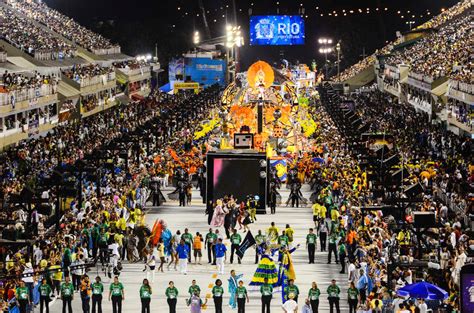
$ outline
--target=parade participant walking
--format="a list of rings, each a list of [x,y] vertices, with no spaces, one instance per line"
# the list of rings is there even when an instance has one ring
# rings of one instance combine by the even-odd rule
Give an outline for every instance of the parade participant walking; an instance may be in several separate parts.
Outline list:
[[[188,288],[188,292],[191,298],[194,294],[198,293],[197,294],[199,295],[201,291],[200,287],[201,286],[197,285],[196,280],[192,280],[191,286]]]
[[[102,313],[102,301],[103,297],[104,287],[99,276],[95,277],[95,281],[92,285],[92,313]],[[97,307],[97,312],[96,310]]]
[[[50,286],[47,282],[46,278],[43,278],[40,287],[39,285],[40,301],[40,313],[43,313],[43,309],[45,308],[45,313],[49,313],[49,306],[50,298],[52,291],[51,287]]]
[[[156,271],[159,271],[164,272],[163,268],[165,263],[166,263],[165,256],[165,246],[163,240],[163,238],[160,238],[158,243],[157,248],[158,256],[160,260],[160,264]],[[154,279],[154,276],[153,277]]]
[[[188,256],[190,253],[189,247],[185,244],[185,242],[182,238],[177,248],[177,252],[179,261],[179,267],[180,273],[185,275],[187,274],[187,270]]]
[[[320,251],[322,252],[326,251],[326,243],[328,231],[328,229],[327,225],[323,219],[321,219],[319,223],[319,229],[320,247]]]
[[[215,286],[213,286],[212,290],[213,300],[214,298],[215,312],[218,313],[223,313],[222,308],[223,296],[224,290],[222,286],[222,281],[219,279],[218,278],[215,282]]]
[[[167,301],[169,308],[169,313],[176,313],[176,309],[177,299],[179,293],[177,288],[174,286],[174,282],[172,281],[170,281],[168,286],[165,292],[166,298],[167,296]]]
[[[237,233],[237,229],[233,228],[233,233],[230,238],[231,244],[231,250],[230,263],[233,264],[234,257],[234,253],[237,251],[242,240],[241,236]],[[238,260],[238,263],[241,264],[241,260],[240,257],[237,256]]]
[[[289,226],[291,225],[287,224],[286,223],[285,234],[288,239],[288,247],[291,248],[293,242],[294,236],[294,229]]]
[[[68,308],[68,312],[71,313],[73,312],[72,307],[72,301],[74,297],[74,289],[73,285],[70,281],[69,275],[65,277],[65,282],[61,285],[60,290],[61,298],[63,302],[63,308],[61,312],[66,313],[66,307]]]
[[[109,301],[112,301],[112,305],[113,313],[121,313],[122,311],[122,301],[125,300],[125,295],[123,283],[119,282],[118,276],[115,276],[113,282],[110,286],[109,291],[109,295],[108,297]]]
[[[352,282],[351,281],[350,286],[348,289],[348,299],[349,309],[349,313],[356,313],[358,302],[359,291],[355,286],[354,282]]]
[[[236,296],[236,291],[238,287],[238,280],[244,275],[242,274],[236,275],[235,270],[231,270],[230,274],[230,278],[228,280],[228,290],[230,295],[229,300],[229,306],[233,309],[235,309],[237,305]]]
[[[238,286],[236,290],[235,295],[237,303],[237,312],[240,313],[245,313],[245,305],[246,301],[248,304],[249,300],[248,293],[247,294],[247,289],[245,288],[242,280],[240,280],[238,284]]]
[[[25,286],[25,282],[22,280],[20,281],[20,285],[16,290],[15,295],[17,300],[19,304],[19,312],[22,313],[27,313],[29,304],[33,301],[30,299],[28,287]]]
[[[343,241],[341,240],[339,243],[338,249],[339,261],[341,265],[341,269],[340,273],[343,274],[345,273],[345,269],[347,252],[346,247]]]
[[[191,263],[191,249],[193,241],[193,237],[191,233],[190,234],[188,228],[185,228],[184,232],[181,237],[181,239],[183,239],[185,243],[188,248],[188,262]]]
[[[255,243],[256,241],[255,248],[255,264],[258,264],[259,260],[259,256],[262,252],[264,249],[262,246],[265,242],[266,244],[266,236],[262,234],[261,230],[258,230],[258,234],[255,237]],[[263,250],[262,251],[258,251],[261,250]]]
[[[144,279],[139,291],[142,307],[141,313],[150,313],[150,306],[152,291],[152,289],[149,283],[148,279]]]
[[[80,293],[82,304],[83,313],[89,313],[90,311],[90,300],[92,291],[91,287],[91,283],[89,277],[86,275],[84,275],[81,280],[80,291]]]
[[[330,305],[330,313],[334,313],[334,306],[336,309],[336,313],[340,313],[339,300],[339,295],[341,291],[339,287],[339,286],[336,285],[336,281],[337,280],[333,279],[327,289],[329,305]]]
[[[319,288],[318,287],[316,282],[312,282],[312,286],[309,290],[308,294],[308,298],[310,302],[311,308],[313,313],[318,313],[319,303],[319,298],[321,293]]]
[[[281,235],[278,238],[278,244],[282,247],[290,248],[289,247],[289,239],[287,235],[286,234],[285,230],[283,230]]]
[[[331,232],[328,239],[328,264],[332,263],[331,262],[331,257],[333,252],[335,258],[336,264],[340,261],[338,261],[337,248],[337,234],[335,231],[331,231]]]
[[[272,298],[273,291],[273,287],[272,285],[268,283],[268,279],[266,277],[263,284],[260,287],[261,298],[262,306],[262,313],[270,313],[271,302]]]
[[[274,222],[271,222],[271,226],[267,229],[267,237],[270,241],[272,243],[276,243],[278,239],[279,233],[279,229],[276,227]]]
[[[298,303],[299,289],[294,283],[294,281],[293,279],[289,279],[288,281],[288,285],[286,286],[284,291],[286,300],[290,299],[290,296],[292,296],[291,298]]]
[[[209,264],[214,263],[215,263],[215,257],[216,259],[214,246],[217,242],[217,236],[213,231],[211,227],[206,235],[205,240],[205,248],[207,249],[208,261]]]
[[[195,262],[195,264],[197,264],[201,265],[202,251],[202,237],[200,233],[196,231],[196,235],[193,240],[193,250]]]
[[[316,241],[317,237],[315,233],[314,235],[314,231],[312,227],[311,229],[310,227],[308,235],[306,237],[306,246],[308,251],[309,263],[309,264],[313,264],[315,263],[315,259]]]
[[[219,238],[217,244],[213,246],[215,251],[214,254],[216,258],[216,262],[218,273],[223,275],[224,271],[227,247],[222,243],[222,238]]]

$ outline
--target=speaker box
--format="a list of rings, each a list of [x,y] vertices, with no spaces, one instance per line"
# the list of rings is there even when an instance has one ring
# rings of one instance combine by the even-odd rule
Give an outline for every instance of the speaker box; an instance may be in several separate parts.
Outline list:
[[[434,227],[436,226],[435,213],[433,212],[415,212],[413,213],[414,217],[414,224],[413,224],[415,228],[427,228]]]
[[[417,183],[405,189],[404,191],[408,198],[413,198],[420,194],[424,192],[424,189],[420,183]]]

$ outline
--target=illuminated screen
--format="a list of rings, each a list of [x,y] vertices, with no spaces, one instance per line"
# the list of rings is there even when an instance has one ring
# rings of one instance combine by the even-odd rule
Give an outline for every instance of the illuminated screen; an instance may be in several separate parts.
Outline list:
[[[250,45],[303,45],[305,41],[305,27],[303,18],[297,15],[293,16],[287,15],[268,15],[264,16],[250,16]]]
[[[244,159],[222,158],[218,158],[213,160],[214,169],[213,174],[213,199],[216,200],[222,198],[226,195],[231,194],[240,202],[245,200],[246,196],[251,194],[254,195],[259,194],[260,186],[260,164],[258,159]]]

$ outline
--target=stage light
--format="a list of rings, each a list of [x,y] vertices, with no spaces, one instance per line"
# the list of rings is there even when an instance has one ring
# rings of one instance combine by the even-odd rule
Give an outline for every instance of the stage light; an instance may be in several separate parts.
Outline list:
[[[332,42],[332,39],[328,39],[327,42],[328,44],[332,44],[333,40]]]
[[[258,162],[260,163],[260,167],[264,168],[265,166],[266,168],[267,164],[266,160],[262,159]]]
[[[265,171],[260,171],[260,178],[264,179],[268,176],[267,175]]]
[[[146,60],[149,61],[152,59],[151,53],[150,55],[149,53],[146,57]]]

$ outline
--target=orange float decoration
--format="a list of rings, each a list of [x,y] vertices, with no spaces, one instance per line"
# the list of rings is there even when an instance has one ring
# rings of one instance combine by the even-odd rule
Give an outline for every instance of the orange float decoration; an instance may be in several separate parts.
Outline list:
[[[267,62],[261,61],[257,61],[249,67],[247,74],[247,78],[248,84],[253,88],[257,88],[262,86],[266,88],[271,87],[274,81],[275,75],[274,77],[274,72],[271,66]]]

